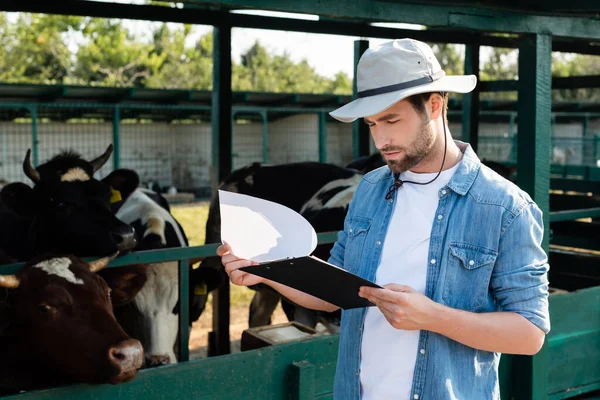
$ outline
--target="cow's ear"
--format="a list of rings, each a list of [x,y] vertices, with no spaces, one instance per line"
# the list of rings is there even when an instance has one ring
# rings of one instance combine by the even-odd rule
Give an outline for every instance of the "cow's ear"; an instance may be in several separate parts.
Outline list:
[[[120,307],[131,302],[147,281],[147,271],[148,265],[134,265],[125,267],[104,269],[98,273],[102,276],[112,290],[111,295],[111,300],[114,307]]]
[[[135,171],[127,169],[117,169],[104,178],[102,181],[110,186],[115,191],[119,192],[121,200],[124,200],[129,197],[129,195],[138,188],[140,182],[138,174]]]
[[[32,215],[35,213],[34,204],[35,197],[32,188],[25,184],[20,182],[14,182],[3,187],[0,191],[0,207],[2,210],[15,212],[17,215],[24,216]]]

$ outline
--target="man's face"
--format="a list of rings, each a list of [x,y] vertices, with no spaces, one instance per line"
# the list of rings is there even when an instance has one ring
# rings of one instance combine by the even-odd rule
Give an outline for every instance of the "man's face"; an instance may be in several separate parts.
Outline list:
[[[414,108],[408,100],[403,100],[378,114],[363,118],[364,122],[368,124],[376,147],[381,153],[391,170],[397,174],[408,170],[420,163],[429,153],[433,146],[434,140],[434,134],[429,122],[428,114],[420,115]]]

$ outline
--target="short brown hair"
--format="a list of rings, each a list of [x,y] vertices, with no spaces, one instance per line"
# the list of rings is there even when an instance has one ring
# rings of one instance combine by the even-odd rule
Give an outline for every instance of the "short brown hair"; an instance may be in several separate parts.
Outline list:
[[[448,92],[428,92],[414,95],[407,98],[417,113],[424,119],[426,115],[425,103],[427,102],[434,93],[438,94],[442,97],[444,102],[443,106],[443,110],[444,120],[447,125],[448,98]]]

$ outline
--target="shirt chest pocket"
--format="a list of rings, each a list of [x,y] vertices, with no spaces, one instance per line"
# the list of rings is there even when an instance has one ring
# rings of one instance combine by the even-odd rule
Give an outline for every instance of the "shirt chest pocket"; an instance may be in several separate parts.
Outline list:
[[[482,307],[488,295],[491,275],[498,253],[492,250],[478,246],[462,243],[450,243],[449,248],[448,262],[446,266],[445,277],[443,284],[444,287],[442,296],[444,301],[448,306],[469,311],[477,311]]]
[[[362,263],[363,251],[369,230],[371,226],[371,219],[359,217],[354,217],[348,221],[348,227],[346,245],[344,259],[345,269],[353,273],[357,273],[359,268]]]

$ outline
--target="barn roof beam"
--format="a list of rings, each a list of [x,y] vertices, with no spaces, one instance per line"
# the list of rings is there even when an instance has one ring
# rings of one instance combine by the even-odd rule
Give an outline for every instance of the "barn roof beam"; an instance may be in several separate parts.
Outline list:
[[[475,9],[469,8],[472,20],[480,21],[479,29],[473,28],[469,24],[453,23],[459,17],[455,7],[411,6],[419,8],[417,15],[428,13],[445,13],[447,20],[444,24],[439,21],[427,30],[413,30],[374,26],[367,22],[345,21],[333,17],[322,21],[312,21],[252,15],[237,14],[209,9],[186,8],[185,10],[158,6],[111,3],[109,8],[105,3],[91,1],[65,0],[58,2],[41,2],[21,0],[4,0],[0,5],[0,10],[112,18],[116,18],[211,25],[215,26],[226,24],[234,27],[279,30],[341,35],[384,38],[410,37],[427,42],[467,44],[475,44],[495,47],[518,48],[517,38],[488,34],[484,32],[499,31],[518,33],[524,31],[522,24],[538,28],[537,24],[546,21],[545,25],[557,25],[553,38],[552,50],[585,54],[600,54],[600,21],[586,18],[557,18],[530,16],[511,12],[515,27],[513,32],[511,22],[502,22],[507,28],[496,27],[497,22],[489,22],[504,19],[502,15],[486,11],[483,15],[471,15]],[[398,21],[417,23],[411,19],[418,17],[408,14],[405,18],[392,19],[393,23]],[[396,6],[380,2],[392,11],[409,5],[401,4]],[[313,1],[288,3],[307,10],[305,3],[313,3]],[[567,36],[590,37],[587,41],[574,41]],[[331,5],[325,4],[320,7],[334,7],[340,10],[344,9],[338,2]],[[285,3],[277,0],[260,0],[266,3]],[[343,3],[351,4],[353,0],[339,0]],[[240,0],[219,3],[243,3]],[[373,21],[385,21],[383,17],[377,17]],[[572,33],[565,26],[574,26]],[[481,33],[474,33],[472,29],[481,30]]]
[[[189,3],[198,4],[208,4],[232,9],[249,8],[304,14],[315,14],[328,17],[358,19],[371,22],[400,22],[442,27],[470,29],[480,31],[514,33],[541,33],[569,37],[600,39],[600,21],[596,16],[580,17],[534,14],[529,11],[520,9],[516,12],[514,6],[509,10],[439,4],[420,4],[406,0],[365,0],[361,1],[349,0],[340,0],[333,2],[325,2],[321,0],[290,1],[282,0],[185,0]]]

